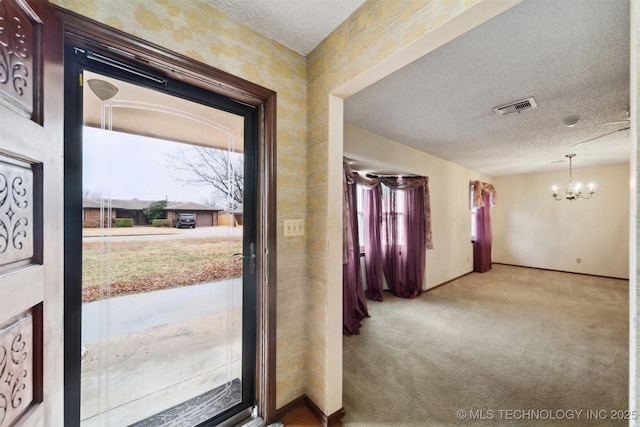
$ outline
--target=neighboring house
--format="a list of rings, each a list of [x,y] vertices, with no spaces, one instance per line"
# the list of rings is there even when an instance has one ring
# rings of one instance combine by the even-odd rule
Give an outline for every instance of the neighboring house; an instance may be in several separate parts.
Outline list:
[[[169,201],[164,212],[164,218],[169,220],[172,225],[177,214],[182,213],[194,213],[196,217],[196,225],[200,227],[203,226],[217,226],[219,223],[218,219],[221,208],[212,207],[193,202],[179,202]],[[110,216],[109,209],[106,205],[103,213],[105,223],[109,220],[109,215],[111,220],[117,218],[130,218],[134,220],[134,225],[147,225],[152,224],[142,210],[149,206],[154,201],[133,199],[126,200],[120,199],[111,199]],[[101,209],[101,201],[96,199],[83,199],[83,228],[93,228],[100,227],[101,221],[100,215]]]
[[[82,206],[82,224],[83,228],[99,228],[101,225],[101,201],[96,199],[83,199]],[[104,224],[108,223],[109,218],[116,218],[116,212],[112,207],[110,215],[109,212],[108,207],[105,207],[103,212]]]
[[[172,224],[176,215],[180,213],[194,213],[196,217],[196,226],[200,227],[205,226],[218,226],[219,224],[218,218],[221,208],[206,206],[198,203],[190,202],[169,202],[165,211],[167,216],[166,217]]]
[[[221,225],[232,225],[234,226],[239,225],[243,225],[243,204],[238,204],[235,208],[230,211],[225,209],[219,216]]]
[[[243,225],[243,205],[241,204],[234,209],[232,213],[235,218],[237,224],[239,225]]]

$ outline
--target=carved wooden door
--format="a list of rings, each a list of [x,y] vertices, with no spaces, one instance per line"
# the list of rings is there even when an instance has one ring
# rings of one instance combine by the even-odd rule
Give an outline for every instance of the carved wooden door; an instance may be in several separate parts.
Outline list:
[[[15,424],[34,426],[47,425],[63,425],[63,128],[63,110],[62,25],[47,1],[0,0],[0,427],[11,426]]]

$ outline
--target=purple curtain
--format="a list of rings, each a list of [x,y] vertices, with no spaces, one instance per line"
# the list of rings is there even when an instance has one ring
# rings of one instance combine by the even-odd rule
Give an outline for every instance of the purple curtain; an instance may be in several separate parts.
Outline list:
[[[359,334],[359,329],[361,326],[361,320],[368,316],[366,300],[364,292],[360,263],[359,239],[358,238],[357,201],[356,186],[355,182],[350,183],[345,174],[344,187],[344,201],[345,217],[344,232],[347,233],[346,244],[343,267],[343,333],[348,336]]]
[[[365,296],[371,299],[381,301],[383,297],[382,282],[384,277],[393,293],[400,297],[413,298],[422,292],[426,254],[426,249],[434,249],[431,226],[430,201],[428,182],[428,177],[414,176],[388,177],[362,176],[352,170],[347,159],[343,158],[345,198],[343,217],[343,267],[344,316],[345,334],[349,335],[357,332],[361,319],[368,315],[359,267],[359,258],[354,248],[358,243],[356,199],[355,191],[347,188],[356,183],[369,189],[366,193],[363,209],[365,229],[365,265],[368,286]],[[397,202],[399,191],[405,200],[400,207]]]
[[[492,263],[491,259],[492,237],[490,211],[490,200],[491,194],[487,192],[482,192],[483,207],[478,208],[476,214],[476,237],[473,245],[474,267],[474,272],[485,272],[490,270]]]
[[[383,271],[391,292],[397,296],[405,298],[413,298],[421,293],[426,255],[425,228],[425,188],[422,186],[417,188],[404,190],[398,190],[394,188],[385,189],[385,195],[382,226],[384,235],[382,239]],[[399,202],[400,191],[402,194],[405,202]]]
[[[364,249],[365,251],[365,268],[367,280],[367,289],[365,293],[366,297],[372,300],[379,301],[383,301],[383,266],[381,236],[381,214],[382,210],[381,205],[381,184],[364,191],[363,204]]]
[[[405,209],[404,209],[406,220],[406,256],[402,259],[406,264],[404,269],[406,277],[406,285],[402,291],[405,296],[412,298],[421,293],[424,276],[424,272],[426,257],[425,234],[425,221],[424,208],[425,186],[414,189],[405,191]]]
[[[398,211],[396,202],[397,194],[397,190],[393,189],[384,188],[382,229],[382,241],[383,271],[390,290],[393,294],[398,295],[399,291],[403,286],[402,278],[403,274],[401,270],[402,266],[401,260],[404,247],[400,230],[403,230],[402,217]]]

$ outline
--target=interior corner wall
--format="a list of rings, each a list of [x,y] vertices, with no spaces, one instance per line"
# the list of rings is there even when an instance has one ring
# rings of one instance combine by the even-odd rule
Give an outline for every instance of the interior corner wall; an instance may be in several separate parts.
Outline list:
[[[473,271],[473,250],[471,242],[471,222],[469,188],[470,181],[477,180],[492,183],[491,178],[478,172],[436,157],[348,124],[345,124],[344,141],[344,155],[349,158],[379,166],[381,170],[407,174],[414,174],[429,177],[429,183],[434,249],[427,250],[426,256],[424,289],[428,289]]]
[[[593,167],[573,168],[574,181],[591,182],[596,183],[596,192],[592,199],[571,201],[564,199],[557,202],[552,196],[551,186],[555,184],[562,190],[568,182],[568,167],[558,171],[494,177],[493,182],[499,198],[491,213],[493,238],[492,262],[562,271],[629,279],[629,237],[630,223],[629,216],[630,190],[629,183],[630,171],[628,163]]]
[[[277,318],[276,407],[279,408],[305,394],[307,333],[306,328],[308,292],[307,271],[306,236],[284,237],[283,219],[307,219],[306,154],[307,150],[306,67],[305,58],[280,44],[263,36],[202,1],[160,0],[99,1],[93,0],[50,0],[54,4],[199,61],[277,92],[277,255]]]

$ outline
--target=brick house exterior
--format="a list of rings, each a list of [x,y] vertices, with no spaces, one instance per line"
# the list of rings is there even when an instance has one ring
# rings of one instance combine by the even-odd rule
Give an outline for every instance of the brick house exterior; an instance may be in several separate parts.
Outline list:
[[[117,199],[110,200],[111,207],[110,212],[107,205],[103,211],[105,225],[110,219],[112,223],[115,218],[131,218],[136,226],[150,225],[151,223],[142,211],[154,201],[133,199],[129,200]],[[196,217],[196,222],[197,226],[218,226],[218,214],[222,209],[203,205],[198,203],[190,202],[178,202],[168,201],[167,206],[164,212],[164,218],[168,219],[172,225],[178,213],[193,213]],[[96,228],[100,227],[101,200],[95,199],[83,199],[83,228]]]
[[[101,201],[93,199],[83,199],[83,215],[82,213],[83,228],[99,228],[101,225]],[[115,218],[116,213],[114,208],[111,209],[111,215],[109,215],[109,210],[105,207],[103,212],[104,220],[104,224],[107,225],[110,218]]]

